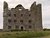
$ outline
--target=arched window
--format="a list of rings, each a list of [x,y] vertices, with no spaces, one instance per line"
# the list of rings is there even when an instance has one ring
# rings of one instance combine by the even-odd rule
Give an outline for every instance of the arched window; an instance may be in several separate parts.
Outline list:
[[[20,12],[22,9],[19,9]]]

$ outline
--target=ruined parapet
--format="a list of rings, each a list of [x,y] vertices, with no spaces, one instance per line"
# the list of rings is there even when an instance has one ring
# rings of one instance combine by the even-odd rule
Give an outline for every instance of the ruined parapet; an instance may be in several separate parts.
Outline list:
[[[7,2],[4,1],[4,6],[3,7],[4,11],[7,10],[8,10],[8,6]]]
[[[42,14],[41,8],[41,4],[37,4],[39,5],[36,5],[36,21],[39,21],[42,17],[41,13]]]
[[[6,17],[7,13],[6,15],[8,9],[8,5],[7,2],[4,1],[3,10],[3,17]]]
[[[41,21],[40,20],[42,21],[42,10],[41,4],[38,4],[37,7],[37,17],[38,15],[37,19],[39,16],[39,20],[37,21]]]
[[[31,5],[30,10],[31,11],[35,11],[36,9],[36,2],[35,2]]]
[[[17,10],[21,10],[26,9],[20,4],[16,6],[15,9]]]
[[[42,9],[41,4],[38,4],[37,7],[37,12],[39,13],[43,12],[41,11]]]

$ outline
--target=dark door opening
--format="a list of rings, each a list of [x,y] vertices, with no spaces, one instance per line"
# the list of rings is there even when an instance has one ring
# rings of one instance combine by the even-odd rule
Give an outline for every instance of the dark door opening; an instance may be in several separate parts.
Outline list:
[[[21,28],[21,31],[23,31],[23,25]]]

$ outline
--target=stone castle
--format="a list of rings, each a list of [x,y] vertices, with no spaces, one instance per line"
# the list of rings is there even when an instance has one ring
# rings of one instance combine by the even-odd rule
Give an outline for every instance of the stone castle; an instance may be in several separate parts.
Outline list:
[[[42,29],[42,13],[41,4],[37,4],[37,6],[35,1],[31,6],[29,11],[29,9],[25,9],[21,4],[17,5],[15,8],[11,8],[11,10],[9,10],[7,2],[4,1],[3,12],[3,30],[6,31],[16,30],[14,29],[19,30],[24,30],[28,31],[26,30],[31,31],[41,31]]]

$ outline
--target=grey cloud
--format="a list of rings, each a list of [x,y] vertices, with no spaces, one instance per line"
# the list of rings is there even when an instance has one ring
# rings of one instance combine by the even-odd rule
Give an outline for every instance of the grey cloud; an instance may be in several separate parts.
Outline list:
[[[44,5],[50,5],[50,0],[35,0],[39,3],[42,3]]]

